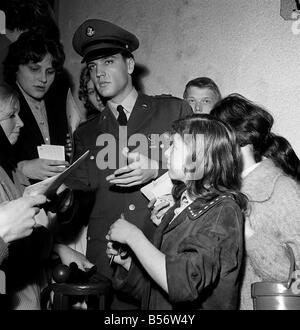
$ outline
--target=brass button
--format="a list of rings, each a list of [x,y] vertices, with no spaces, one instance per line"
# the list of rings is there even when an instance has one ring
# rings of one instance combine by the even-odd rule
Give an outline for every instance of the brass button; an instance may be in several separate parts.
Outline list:
[[[90,160],[94,160],[96,158],[93,156],[94,155],[90,156]]]
[[[91,238],[89,235],[87,238],[88,241],[92,239]]]
[[[135,205],[134,204],[130,204],[129,206],[129,210],[133,211],[134,209],[135,211]]]

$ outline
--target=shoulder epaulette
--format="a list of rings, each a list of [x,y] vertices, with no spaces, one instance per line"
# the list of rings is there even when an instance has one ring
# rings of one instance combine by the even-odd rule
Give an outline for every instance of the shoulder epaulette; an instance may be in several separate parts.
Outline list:
[[[101,113],[97,114],[96,114],[92,116],[86,120],[80,123],[78,127],[79,128],[83,127],[91,122],[95,120],[99,120],[101,115]]]
[[[170,94],[158,94],[160,95],[155,95],[152,97],[162,99],[168,99],[172,98],[179,99],[179,100],[181,99],[177,97]]]

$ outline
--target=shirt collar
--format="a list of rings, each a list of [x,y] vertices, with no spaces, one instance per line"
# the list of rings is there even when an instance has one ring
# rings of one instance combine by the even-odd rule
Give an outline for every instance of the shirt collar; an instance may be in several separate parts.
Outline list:
[[[259,163],[256,163],[246,169],[242,171],[241,176],[243,180],[249,173],[250,173],[258,166],[259,166],[261,162],[257,162]]]
[[[116,118],[117,118],[119,114],[117,110],[117,106],[120,105],[122,105],[126,115],[128,119],[133,109],[137,99],[138,95],[138,94],[135,88],[133,87],[131,91],[125,99],[120,103],[116,103],[110,100],[107,102],[109,107],[113,113]]]

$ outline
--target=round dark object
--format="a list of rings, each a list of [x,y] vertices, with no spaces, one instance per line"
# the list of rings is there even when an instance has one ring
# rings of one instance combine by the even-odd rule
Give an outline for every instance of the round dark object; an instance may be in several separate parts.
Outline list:
[[[59,264],[54,268],[52,276],[56,283],[63,283],[67,281],[71,273],[71,271],[69,267],[63,264]]]

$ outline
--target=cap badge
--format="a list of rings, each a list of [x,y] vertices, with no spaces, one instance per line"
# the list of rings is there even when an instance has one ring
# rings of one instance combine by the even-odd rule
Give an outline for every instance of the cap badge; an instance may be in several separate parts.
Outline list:
[[[95,31],[93,27],[89,26],[90,27],[87,27],[86,31],[86,35],[89,37],[91,37],[95,35]]]

